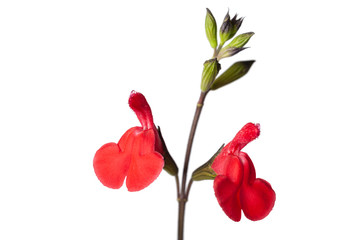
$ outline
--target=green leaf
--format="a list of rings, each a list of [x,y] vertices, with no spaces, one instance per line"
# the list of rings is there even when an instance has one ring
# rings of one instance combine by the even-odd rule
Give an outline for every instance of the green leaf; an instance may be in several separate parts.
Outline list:
[[[206,35],[212,48],[214,48],[214,50],[217,46],[217,26],[216,21],[211,12],[207,7],[207,12],[205,21],[205,25]]]
[[[252,65],[252,64],[256,61],[253,60],[249,61],[240,61],[235,63],[231,66],[221,75],[217,78],[216,78],[211,87],[211,90],[215,90],[237,80],[242,77],[248,72]]]

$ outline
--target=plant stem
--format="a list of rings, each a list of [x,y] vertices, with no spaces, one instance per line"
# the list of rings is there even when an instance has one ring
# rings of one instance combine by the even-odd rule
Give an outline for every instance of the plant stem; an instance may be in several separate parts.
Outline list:
[[[178,174],[176,174],[175,178],[176,182],[177,196],[178,200],[180,197],[180,187]]]
[[[180,198],[179,199],[179,204],[178,221],[178,240],[183,240],[184,238],[184,220],[185,214],[184,216],[185,210],[185,204],[187,203]]]
[[[190,180],[187,187],[186,194],[187,195],[185,195],[187,200],[188,200],[188,196],[192,185],[193,181],[191,178]]]
[[[215,47],[214,52],[214,53],[212,57],[213,58],[217,58],[219,53],[223,46],[223,44],[220,44],[217,49]]]
[[[184,238],[184,228],[185,208],[192,181],[190,181],[186,192],[186,181],[191,151],[196,130],[199,119],[207,92],[201,92],[197,105],[190,132],[187,147],[185,156],[181,187],[180,196],[178,200],[179,202],[178,228],[178,240],[183,240]]]

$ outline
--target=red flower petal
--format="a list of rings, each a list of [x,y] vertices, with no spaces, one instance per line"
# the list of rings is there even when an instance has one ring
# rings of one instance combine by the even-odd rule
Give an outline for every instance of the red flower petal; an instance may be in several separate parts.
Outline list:
[[[241,206],[239,196],[239,191],[243,175],[243,169],[240,162],[239,158],[237,156],[220,154],[214,161],[212,167],[218,175],[214,181],[214,187],[215,195],[219,203],[226,215],[234,221],[240,221],[241,217]]]
[[[152,129],[143,131],[141,127],[135,127],[128,130],[121,138],[117,144],[113,143],[104,144],[96,153],[93,162],[95,173],[101,182],[107,187],[116,189],[122,187],[125,177],[127,176],[126,184],[129,191],[138,191],[146,187],[156,179],[162,170],[164,163],[163,156],[154,150],[155,146],[155,140],[156,130]]]
[[[118,143],[119,147],[120,147],[121,151],[126,151],[130,152],[132,151],[133,141],[134,138],[133,137],[139,134],[143,131],[141,127],[133,127],[128,130],[123,134]]]
[[[162,170],[164,165],[164,160],[160,153],[155,151],[155,134],[156,134],[154,129],[149,129],[138,133],[134,136],[132,135],[128,137],[128,143],[130,138],[135,138],[131,141],[131,149],[130,154],[131,162],[127,176],[126,184],[129,191],[137,191],[141,190],[149,185],[158,177]],[[126,152],[128,147],[126,146]]]
[[[130,164],[130,157],[121,151],[119,147],[116,143],[107,143],[100,148],[96,153],[94,158],[93,165],[96,175],[102,184],[110,188],[118,189],[122,186]]]
[[[221,175],[225,176],[230,179],[229,180],[238,185],[240,185],[243,178],[243,170],[239,159],[237,156],[220,153],[216,158],[213,163],[212,166],[213,170],[215,171],[217,175]]]
[[[135,91],[132,91],[130,96],[129,99],[129,105],[131,109],[135,112],[144,130],[147,129],[154,128],[153,118],[152,114],[151,109],[146,99],[143,94],[140,93]]]
[[[234,183],[225,176],[217,176],[214,181],[214,186],[215,195],[217,199],[219,204],[227,216],[234,221],[238,222],[241,218],[241,205],[239,197],[239,187],[238,185]]]
[[[248,155],[248,154],[244,152],[240,152],[238,156],[239,156],[239,162],[240,160],[242,167],[243,165],[243,172],[244,184],[247,185],[251,185],[254,181],[256,178],[256,173],[255,168],[252,161]]]
[[[250,142],[257,138],[260,134],[260,126],[259,124],[247,123],[236,135],[233,140],[229,143],[229,151],[237,155],[240,151],[243,148]]]
[[[242,151],[239,156],[244,169],[244,178],[241,186],[240,195],[240,199],[241,203],[245,216],[249,219],[254,221],[263,219],[269,214],[273,207],[275,203],[276,196],[274,191],[271,186],[268,182],[262,179],[258,178],[256,180],[256,174],[254,166],[251,160],[247,154]]]
[[[251,186],[244,186],[241,188],[240,195],[241,204],[245,215],[247,218],[253,221],[261,220],[267,216],[273,208],[275,201],[276,196],[274,191],[269,183],[262,179],[256,179]]]

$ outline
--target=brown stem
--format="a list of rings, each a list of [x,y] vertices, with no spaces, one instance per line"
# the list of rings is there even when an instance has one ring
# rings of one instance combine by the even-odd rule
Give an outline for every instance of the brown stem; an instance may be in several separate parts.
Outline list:
[[[178,229],[178,240],[183,240],[184,238],[184,226],[185,212],[185,208],[192,181],[190,181],[186,192],[186,181],[191,151],[196,130],[199,119],[207,92],[201,92],[197,105],[191,128],[189,137],[185,156],[181,187],[180,196],[178,200],[179,202],[179,206]]]
[[[201,112],[204,102],[205,98],[207,93],[201,92],[200,98],[199,98],[196,109],[192,125],[188,141],[187,147],[184,164],[182,179],[181,190],[181,194],[185,194],[185,190],[187,174],[190,156],[193,142],[197,126],[198,122]]]
[[[186,194],[185,196],[188,201],[188,196],[192,185],[193,181],[191,178],[190,180],[187,187]]]
[[[176,181],[177,195],[178,200],[180,197],[180,187],[178,174],[176,174],[175,179]]]
[[[179,208],[178,217],[179,215],[178,222],[178,240],[183,240],[184,238],[184,227],[185,207],[186,201],[179,199]]]

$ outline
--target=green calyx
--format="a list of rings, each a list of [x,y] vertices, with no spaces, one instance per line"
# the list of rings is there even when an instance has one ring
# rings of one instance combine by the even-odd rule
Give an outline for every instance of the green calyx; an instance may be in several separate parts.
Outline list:
[[[220,28],[220,44],[222,45],[227,41],[231,39],[237,32],[241,25],[243,21],[243,18],[236,19],[237,17],[237,15],[235,15],[231,20],[230,18],[229,11],[226,15]]]
[[[228,47],[219,52],[219,53],[217,57],[218,60],[220,60],[224,58],[230,57],[235,55],[246,48],[242,47],[238,48],[234,47]]]
[[[218,59],[220,60],[220,59],[232,56],[245,49],[244,47],[245,45],[250,39],[254,34],[253,32],[247,32],[249,33],[244,33],[237,36],[226,46],[223,48],[221,50],[218,55]]]
[[[201,90],[203,92],[208,92],[210,89],[215,79],[221,68],[221,66],[218,62],[216,58],[208,60],[204,63],[203,73],[202,71]]]
[[[239,79],[245,75],[249,70],[254,62],[256,61],[252,60],[249,60],[251,61],[241,61],[237,62],[232,65],[223,73],[217,78],[216,78],[211,87],[211,90],[215,90],[224,86]]]
[[[215,159],[219,154],[223,148],[224,146],[223,144],[216,153],[204,164],[195,170],[192,175],[192,179],[193,181],[212,180],[217,176],[216,172],[212,169],[211,165],[212,165]]]
[[[244,33],[237,36],[225,47],[227,47],[242,48],[250,39],[255,33],[253,32],[247,32],[249,33]]]
[[[217,26],[216,21],[210,10],[207,7],[207,12],[205,22],[205,29],[207,38],[212,48],[216,49],[217,45]]]
[[[178,173],[178,168],[175,162],[171,156],[167,148],[164,140],[161,133],[160,127],[158,127],[158,131],[160,139],[162,144],[163,152],[162,154],[164,159],[164,165],[163,169],[169,174],[173,176],[176,176]]]

